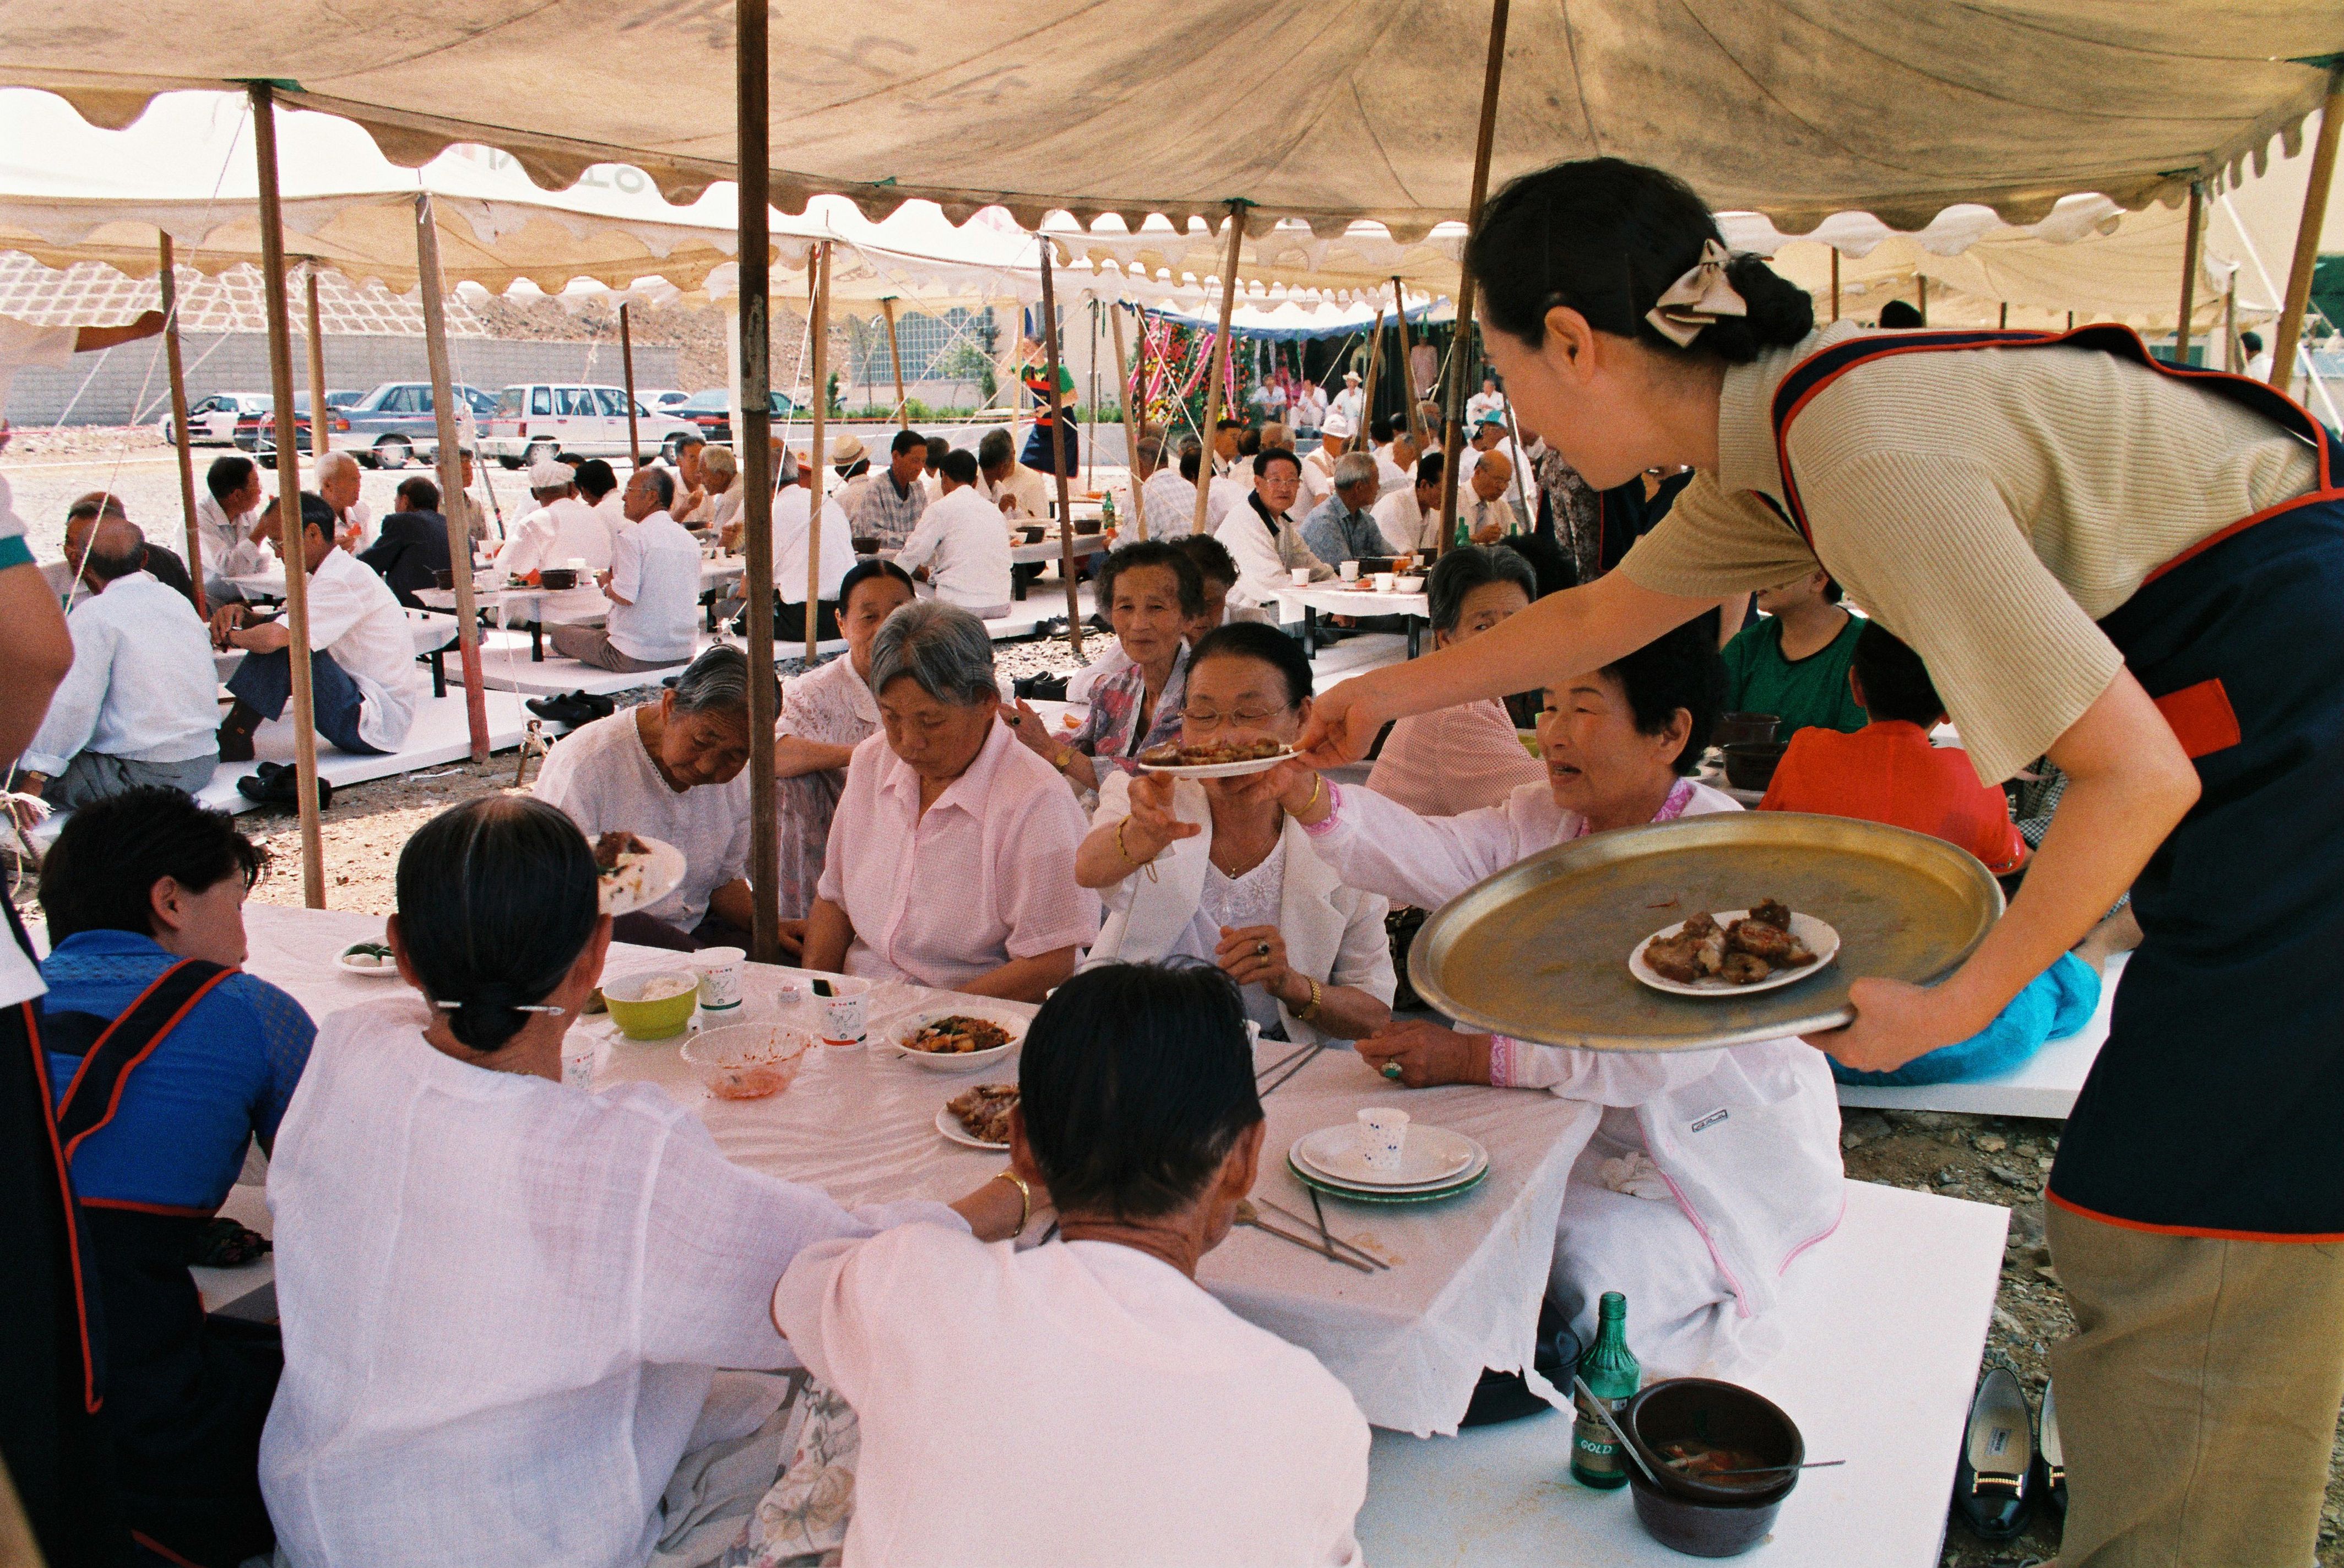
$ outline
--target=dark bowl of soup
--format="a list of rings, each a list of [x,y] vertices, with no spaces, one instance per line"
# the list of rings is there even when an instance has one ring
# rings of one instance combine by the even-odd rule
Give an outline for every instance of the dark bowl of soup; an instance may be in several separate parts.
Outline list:
[[[1688,1378],[1662,1381],[1640,1391],[1621,1413],[1622,1426],[1657,1482],[1631,1461],[1626,1468],[1638,1519],[1652,1538],[1672,1550],[1699,1557],[1727,1557],[1746,1552],[1765,1540],[1782,1503],[1796,1486],[1804,1455],[1803,1438],[1785,1411],[1753,1391],[1718,1380]]]

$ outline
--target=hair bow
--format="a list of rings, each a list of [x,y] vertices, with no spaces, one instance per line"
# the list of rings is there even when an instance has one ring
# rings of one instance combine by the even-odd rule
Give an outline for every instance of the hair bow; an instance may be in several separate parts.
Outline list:
[[[1680,347],[1688,347],[1709,324],[1721,318],[1747,316],[1747,304],[1727,278],[1726,268],[1732,254],[1715,239],[1707,239],[1699,261],[1662,294],[1645,319],[1654,329]]]

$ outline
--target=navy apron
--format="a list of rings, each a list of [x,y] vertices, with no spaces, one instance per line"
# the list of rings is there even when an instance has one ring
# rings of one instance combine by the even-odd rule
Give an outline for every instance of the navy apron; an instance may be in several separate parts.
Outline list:
[[[2296,1242],[2344,1242],[2344,1181],[2335,1155],[2344,1105],[2344,457],[2334,436],[2284,394],[2248,378],[2159,363],[2130,329],[2102,324],[2068,333],[1901,332],[1824,349],[1795,367],[1777,389],[1773,413],[1789,520],[1813,545],[1787,455],[1787,433],[1796,414],[1825,386],[1854,366],[1904,353],[2068,346],[2107,351],[2246,407],[2303,440],[2317,452],[2319,481],[2308,495],[2239,520],[2164,564],[2100,623],[2196,764],[2202,796],[2148,861],[2132,892],[2144,938],[2116,992],[2111,1031],[2066,1121],[2046,1198],[2082,1217],[2157,1233]]]
[[[257,1448],[282,1364],[281,1342],[274,1327],[207,1317],[187,1261],[212,1216],[207,1210],[84,1198],[80,1206],[90,1240],[94,1292],[103,1302],[106,1330],[106,1419],[114,1439],[117,1481],[134,1537],[176,1562],[230,1567],[270,1549],[274,1538],[257,1482]],[[236,969],[189,958],[173,965],[114,1020],[76,1012],[50,1012],[44,1020],[46,1047],[82,1059],[56,1111],[65,1158],[113,1118],[129,1081],[180,1022]]]

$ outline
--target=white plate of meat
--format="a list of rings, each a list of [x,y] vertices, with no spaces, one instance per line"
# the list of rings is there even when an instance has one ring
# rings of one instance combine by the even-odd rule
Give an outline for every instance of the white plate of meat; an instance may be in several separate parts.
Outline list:
[[[1267,737],[1254,741],[1217,742],[1203,745],[1186,745],[1170,741],[1142,752],[1136,760],[1144,771],[1173,776],[1199,779],[1225,778],[1257,774],[1274,768],[1295,754],[1290,745]]]
[[[665,842],[621,831],[601,834],[593,846],[598,873],[601,913],[616,916],[643,909],[663,899],[680,885],[688,867],[681,851]]]
[[[1003,1153],[1009,1148],[1008,1116],[1019,1101],[1019,1087],[1013,1084],[985,1084],[965,1090],[938,1110],[935,1120],[937,1130],[950,1141],[968,1148]]]
[[[1835,928],[1814,916],[1791,911],[1778,901],[1767,898],[1753,908],[1708,912],[1659,931],[1641,942],[1629,956],[1630,972],[1642,984],[1671,994],[1706,997],[1742,996],[1790,985],[1822,971],[1834,956],[1841,942]]]

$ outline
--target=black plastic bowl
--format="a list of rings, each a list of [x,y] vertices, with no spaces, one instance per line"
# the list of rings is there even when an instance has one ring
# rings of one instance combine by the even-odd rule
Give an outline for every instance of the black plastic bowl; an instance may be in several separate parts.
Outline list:
[[[1730,712],[1720,714],[1710,742],[1721,747],[1742,743],[1769,743],[1776,738],[1781,722],[1777,715],[1753,713]]]
[[[1788,1468],[1778,1478],[1754,1477],[1755,1486],[1695,1479],[1668,1469],[1660,1447],[1670,1442],[1692,1439],[1750,1452],[1764,1463],[1794,1466],[1804,1461],[1803,1438],[1787,1414],[1771,1401],[1743,1387],[1710,1379],[1673,1379],[1656,1383],[1638,1392],[1622,1413],[1622,1423],[1643,1460],[1662,1480],[1655,1486],[1631,1460],[1627,1467],[1637,1517],[1656,1542],[1685,1554],[1714,1558],[1739,1555],[1765,1539],[1782,1502],[1796,1486],[1800,1472]]]
[[[564,568],[555,569],[551,568],[541,570],[540,575],[540,587],[551,591],[565,591],[577,587],[580,574],[575,569]]]
[[[1725,776],[1733,788],[1762,792],[1769,787],[1776,768],[1787,748],[1785,742],[1729,744],[1723,747]]]

